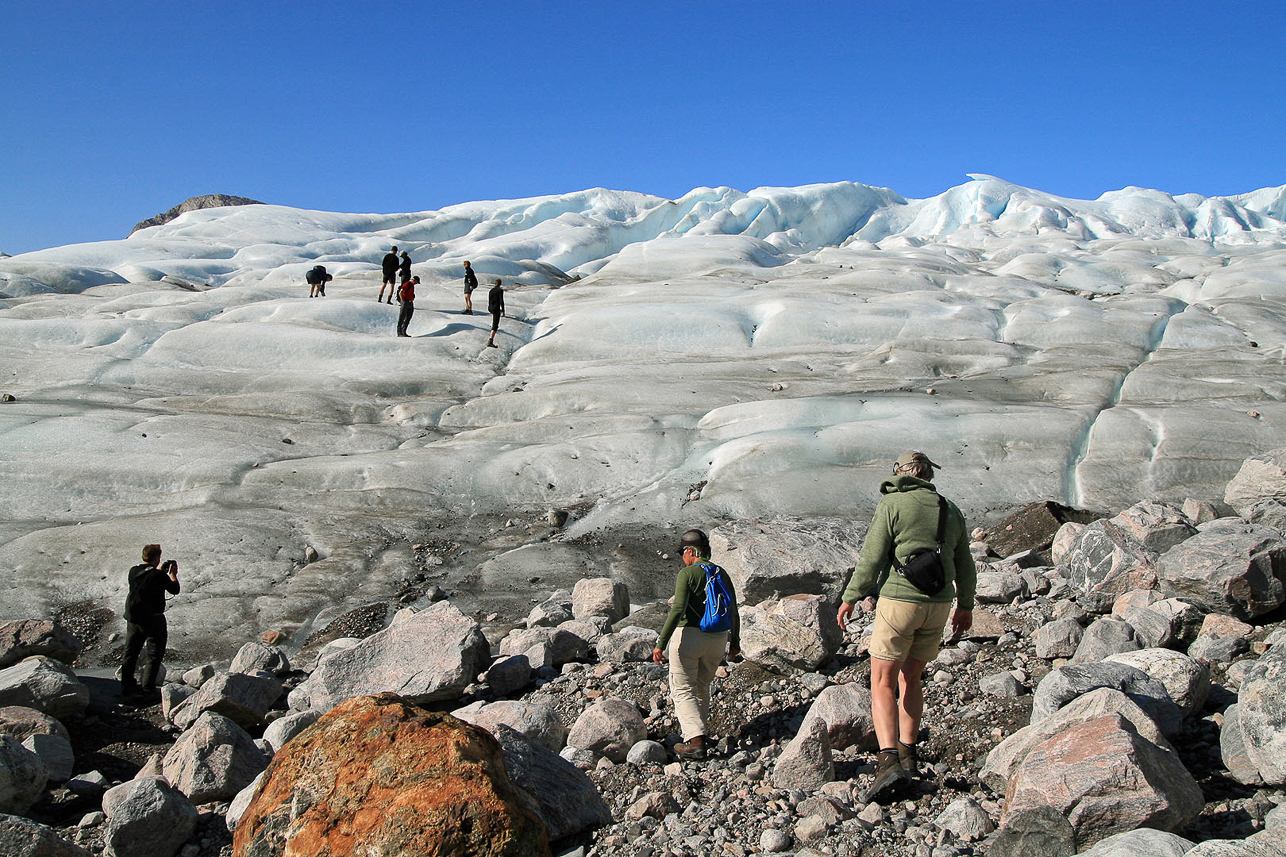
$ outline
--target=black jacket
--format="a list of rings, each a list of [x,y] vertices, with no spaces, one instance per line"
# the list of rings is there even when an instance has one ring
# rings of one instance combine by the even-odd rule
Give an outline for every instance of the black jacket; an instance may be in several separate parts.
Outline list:
[[[130,569],[128,575],[129,590],[125,607],[124,618],[128,621],[139,622],[148,620],[164,614],[165,604],[165,593],[179,594],[180,586],[177,580],[173,580],[164,572],[155,566],[144,563]]]
[[[504,296],[504,289],[500,286],[494,286],[489,290],[488,297],[488,312],[503,314],[505,311]]]
[[[392,276],[397,272],[399,265],[399,258],[397,254],[390,252],[383,257],[382,264],[383,273],[387,276]]]

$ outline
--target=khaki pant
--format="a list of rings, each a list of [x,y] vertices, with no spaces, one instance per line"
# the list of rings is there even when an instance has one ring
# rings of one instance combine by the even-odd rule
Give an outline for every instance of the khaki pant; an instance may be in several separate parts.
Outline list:
[[[707,723],[709,716],[709,689],[717,668],[725,654],[729,632],[707,633],[693,627],[680,627],[674,632],[669,645],[670,687],[683,738],[686,742],[697,736],[707,736]]]

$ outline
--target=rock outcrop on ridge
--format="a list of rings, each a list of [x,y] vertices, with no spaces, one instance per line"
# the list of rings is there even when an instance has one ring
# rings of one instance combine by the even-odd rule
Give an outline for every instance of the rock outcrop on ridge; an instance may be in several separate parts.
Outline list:
[[[192,211],[229,206],[260,205],[265,204],[259,201],[243,197],[224,194],[209,194],[192,197],[164,212],[142,221],[135,225],[129,235],[149,227],[163,225],[172,221],[182,214]]]

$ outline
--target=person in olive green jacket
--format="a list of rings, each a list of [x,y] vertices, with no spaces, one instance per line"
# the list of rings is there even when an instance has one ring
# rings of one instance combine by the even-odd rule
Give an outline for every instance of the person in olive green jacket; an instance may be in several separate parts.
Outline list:
[[[708,748],[707,728],[710,710],[710,685],[727,648],[729,658],[736,658],[740,653],[740,626],[735,589],[726,571],[709,561],[710,547],[708,538],[702,530],[688,530],[680,539],[680,555],[685,567],[678,574],[672,605],[651,657],[658,666],[666,661],[665,649],[669,643],[670,683],[676,713],[684,740],[673,747],[679,758],[704,759]],[[707,569],[718,578],[728,596],[727,613],[730,629],[718,632],[705,632],[700,627],[707,606],[706,585]]]
[[[936,656],[943,629],[950,618],[955,635],[971,628],[977,572],[970,550],[965,519],[956,504],[946,501],[946,519],[940,554],[945,583],[940,591],[926,595],[892,567],[891,556],[904,565],[915,549],[936,547],[940,509],[939,496],[931,481],[936,465],[917,449],[898,457],[891,478],[880,485],[882,495],[836,617],[844,629],[856,603],[871,593],[882,577],[869,650],[871,657],[872,716],[880,748],[875,780],[866,797],[893,783],[914,776],[918,770],[917,743],[924,704],[921,680],[925,665]]]

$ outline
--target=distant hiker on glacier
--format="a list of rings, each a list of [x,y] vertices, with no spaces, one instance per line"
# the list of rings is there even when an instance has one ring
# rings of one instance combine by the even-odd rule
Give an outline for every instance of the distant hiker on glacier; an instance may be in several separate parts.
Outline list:
[[[412,263],[408,253],[404,250],[400,256],[400,260],[398,268],[399,279],[401,283],[405,283],[411,279],[411,267]]]
[[[379,294],[376,301],[383,301],[386,286],[389,292],[388,303],[392,305],[395,292],[395,281],[399,265],[398,249],[395,245],[382,259],[382,273],[383,277]]]
[[[496,347],[494,340],[499,326],[500,318],[505,315],[504,292],[500,279],[496,279],[488,294],[488,310],[492,316],[492,324],[490,337],[486,347]]]
[[[162,551],[160,544],[149,544],[144,546],[142,553],[143,563],[132,567],[128,573],[128,591],[124,613],[126,624],[125,650],[120,673],[122,696],[127,698],[140,696],[157,697],[157,681],[167,641],[168,631],[164,613],[166,592],[176,595],[180,592],[177,563],[171,559],[158,567]],[[137,683],[136,673],[139,657],[146,643],[148,658],[142,687]]]
[[[402,337],[409,336],[408,329],[414,310],[415,287],[420,281],[420,277],[416,276],[402,284],[399,288],[399,297],[401,304],[397,326],[397,336]]]
[[[957,506],[939,495],[932,481],[936,466],[924,453],[914,449],[897,458],[892,477],[879,487],[882,495],[836,616],[843,629],[855,606],[885,574],[887,578],[880,589],[870,643],[872,715],[880,747],[874,781],[862,799],[864,803],[884,788],[918,774],[918,742],[924,703],[921,683],[924,666],[936,657],[943,629],[950,618],[954,633],[961,634],[971,628],[977,573],[970,549],[965,518]]]
[[[333,279],[324,266],[317,265],[306,273],[306,281],[310,286],[310,290],[309,297],[321,296],[325,296],[325,284]]]
[[[683,739],[672,748],[681,759],[704,759],[709,748],[710,685],[727,648],[728,657],[734,658],[740,655],[740,624],[735,591],[726,571],[709,561],[710,547],[707,535],[698,528],[683,533],[678,550],[684,566],[678,575],[672,605],[652,654],[652,660],[659,665],[666,661],[668,649],[670,688]]]
[[[471,297],[472,293],[478,286],[478,279],[469,261],[464,261],[464,267],[465,271],[464,278],[464,294],[465,308],[462,314],[473,315]]]

